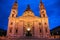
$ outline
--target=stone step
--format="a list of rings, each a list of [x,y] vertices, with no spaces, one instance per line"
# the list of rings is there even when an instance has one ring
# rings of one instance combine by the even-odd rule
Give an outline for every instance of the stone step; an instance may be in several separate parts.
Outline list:
[[[12,37],[6,40],[60,40],[60,39],[54,39],[44,38],[32,37],[18,37],[20,38],[16,37]]]
[[[1,40],[60,40],[60,39],[50,39],[46,38],[48,39],[44,38],[9,38],[11,39],[6,38],[4,39],[0,39]]]

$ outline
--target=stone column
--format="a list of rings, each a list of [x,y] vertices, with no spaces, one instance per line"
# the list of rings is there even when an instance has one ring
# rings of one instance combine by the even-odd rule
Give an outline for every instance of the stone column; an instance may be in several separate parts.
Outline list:
[[[38,22],[34,22],[34,36],[39,38],[40,37],[39,33],[39,29]]]
[[[23,36],[23,21],[20,21],[18,27],[19,25],[19,28],[18,33],[20,37]]]

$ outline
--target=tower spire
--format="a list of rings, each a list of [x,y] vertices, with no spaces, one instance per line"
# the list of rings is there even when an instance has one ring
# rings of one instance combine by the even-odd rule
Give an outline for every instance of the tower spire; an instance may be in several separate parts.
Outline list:
[[[40,3],[42,3],[42,0],[40,0]]]
[[[13,9],[17,9],[18,7],[17,0],[15,0],[14,4],[12,8]]]
[[[26,10],[26,11],[31,10],[30,7],[30,5],[28,3]]]
[[[30,10],[30,5],[28,3],[27,8],[27,10]]]
[[[43,3],[42,0],[40,0],[40,16],[43,17],[47,17],[46,11]]]
[[[17,3],[17,0],[15,0],[15,3]]]
[[[13,5],[11,11],[10,17],[16,17],[17,16],[17,12],[18,8],[17,0],[15,0]]]
[[[42,1],[43,0],[40,0],[40,9],[45,9],[44,5]]]

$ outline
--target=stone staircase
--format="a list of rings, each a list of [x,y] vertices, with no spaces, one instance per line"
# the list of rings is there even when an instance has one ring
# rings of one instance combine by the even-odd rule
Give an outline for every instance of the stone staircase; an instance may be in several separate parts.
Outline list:
[[[22,37],[18,38],[11,38],[7,40],[60,40],[60,39],[53,39],[43,38],[31,37]]]
[[[10,38],[6,40],[42,40],[42,38],[32,37],[18,37],[20,38],[13,37],[15,38]]]

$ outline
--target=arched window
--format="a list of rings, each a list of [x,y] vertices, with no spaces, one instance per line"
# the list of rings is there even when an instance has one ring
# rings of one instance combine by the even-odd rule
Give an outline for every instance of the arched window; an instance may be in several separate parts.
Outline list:
[[[18,15],[15,16],[18,17]]]
[[[15,11],[12,12],[15,13]]]
[[[13,22],[11,22],[11,25],[13,25]]]
[[[40,34],[42,32],[41,28],[40,30]]]
[[[46,21],[45,24],[46,25],[47,25]]]
[[[45,28],[46,34],[48,32],[47,28]]]
[[[18,28],[16,26],[15,31],[16,35],[18,32]]]
[[[41,28],[40,27],[39,30],[41,34],[42,32]]]
[[[43,14],[43,17],[45,17],[45,14]]]
[[[9,28],[9,33],[12,33],[12,27]]]
[[[25,34],[25,30],[26,30],[24,26],[23,28],[24,32],[22,33]]]
[[[41,23],[38,24],[41,25]]]
[[[40,12],[43,13],[44,13],[44,11]]]
[[[16,29],[16,33],[18,33],[18,29]]]
[[[12,14],[12,17],[14,17],[14,14]]]

